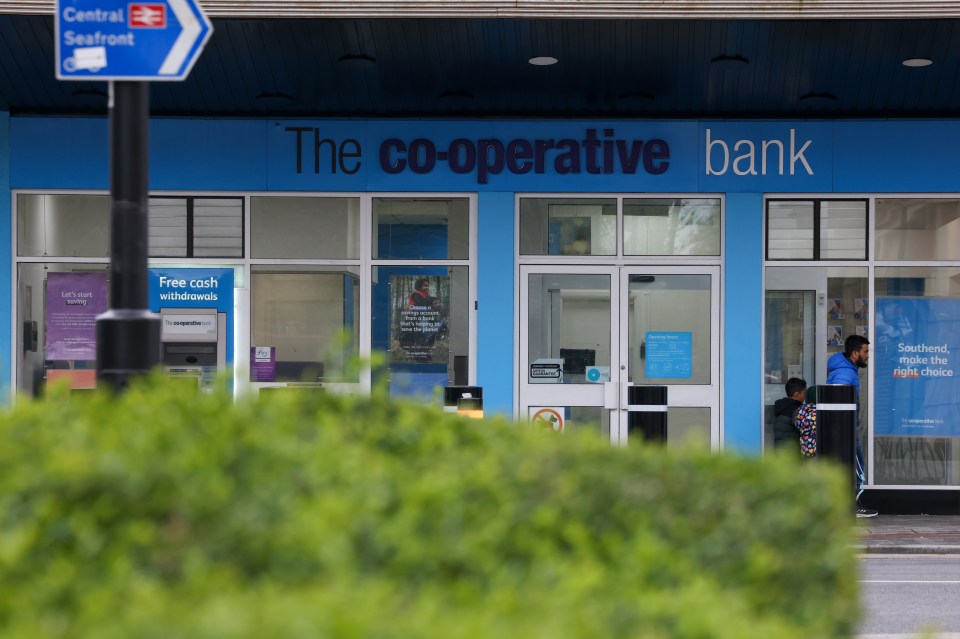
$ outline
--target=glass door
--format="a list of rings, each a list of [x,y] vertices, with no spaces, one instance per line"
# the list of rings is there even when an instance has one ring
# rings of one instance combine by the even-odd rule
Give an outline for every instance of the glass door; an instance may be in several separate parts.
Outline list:
[[[667,444],[693,443],[717,449],[720,444],[720,398],[719,267],[622,267],[620,274],[621,295],[619,341],[621,368],[619,396],[619,442],[628,441],[629,426],[626,399],[628,385],[651,385],[667,387]]]
[[[552,429],[596,428],[614,444],[628,444],[627,386],[634,383],[668,387],[668,444],[693,439],[715,448],[719,446],[720,401],[719,366],[719,267],[521,266],[519,414]]]
[[[620,355],[614,341],[618,334],[619,314],[613,311],[619,306],[618,269],[613,267],[565,266],[522,266],[520,292],[520,418],[528,418],[553,430],[562,431],[578,428],[597,428],[615,444],[618,440],[620,431],[612,412],[617,408]]]

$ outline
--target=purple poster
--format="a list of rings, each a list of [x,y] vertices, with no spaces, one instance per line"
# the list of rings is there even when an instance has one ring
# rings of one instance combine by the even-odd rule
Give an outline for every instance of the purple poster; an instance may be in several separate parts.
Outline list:
[[[107,310],[107,276],[106,272],[94,273],[66,273],[50,272],[46,280],[46,360],[96,360],[96,317]]]
[[[275,347],[251,346],[251,381],[258,382],[270,382],[275,381],[276,375],[276,351]]]

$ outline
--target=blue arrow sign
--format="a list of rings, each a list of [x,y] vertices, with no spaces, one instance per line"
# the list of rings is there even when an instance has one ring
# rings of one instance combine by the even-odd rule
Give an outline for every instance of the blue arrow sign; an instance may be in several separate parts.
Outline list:
[[[188,74],[213,31],[211,24],[195,0],[150,0],[141,2],[128,0],[57,0],[55,21],[56,39],[56,77],[61,80],[141,80],[146,81],[183,80]]]

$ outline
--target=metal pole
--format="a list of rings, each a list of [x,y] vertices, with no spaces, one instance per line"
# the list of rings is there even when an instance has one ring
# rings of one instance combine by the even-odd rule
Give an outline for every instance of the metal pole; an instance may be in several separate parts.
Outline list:
[[[147,256],[148,218],[148,144],[149,82],[117,82],[110,83],[110,135],[111,259],[110,287],[111,307],[107,312],[97,317],[97,379],[116,390],[124,390],[132,377],[148,372],[160,363],[160,318],[148,311]]]

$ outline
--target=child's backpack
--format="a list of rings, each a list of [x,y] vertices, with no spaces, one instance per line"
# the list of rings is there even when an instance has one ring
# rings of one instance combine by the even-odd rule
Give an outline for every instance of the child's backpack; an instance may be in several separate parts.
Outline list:
[[[804,403],[794,412],[794,426],[799,432],[801,456],[805,458],[814,457],[817,455],[817,445],[818,441],[817,426],[817,410],[815,404],[808,403]]]

